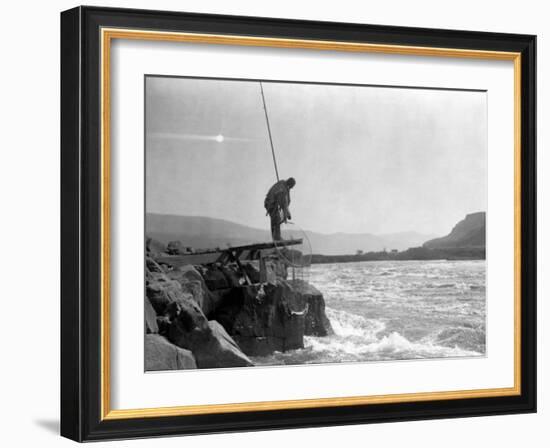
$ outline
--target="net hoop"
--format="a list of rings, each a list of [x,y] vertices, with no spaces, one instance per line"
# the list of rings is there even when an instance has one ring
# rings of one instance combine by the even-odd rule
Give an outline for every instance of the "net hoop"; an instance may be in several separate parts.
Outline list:
[[[293,246],[288,246],[280,245],[275,239],[273,242],[278,255],[285,264],[290,267],[300,269],[311,267],[312,251],[312,246],[306,232],[299,226],[293,222],[287,220],[286,224],[292,225],[299,236],[292,236],[292,239],[296,239],[301,238],[302,240],[299,261],[288,257],[287,253],[293,250]],[[284,233],[285,229],[282,229],[282,233]]]

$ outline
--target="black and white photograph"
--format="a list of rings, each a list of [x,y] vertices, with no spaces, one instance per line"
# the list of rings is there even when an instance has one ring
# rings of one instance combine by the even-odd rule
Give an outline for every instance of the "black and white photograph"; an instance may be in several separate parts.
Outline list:
[[[161,5],[152,9],[88,6],[66,7],[22,54],[22,70],[14,71],[29,92],[37,87],[49,98],[40,119],[30,127],[28,104],[17,94],[10,110],[24,118],[12,131],[20,145],[29,136],[36,144],[8,153],[25,161],[25,170],[8,170],[32,190],[32,200],[14,200],[22,215],[15,227],[41,229],[36,219],[57,197],[60,214],[42,242],[58,242],[60,276],[53,275],[49,258],[36,270],[37,304],[28,327],[45,331],[21,332],[21,319],[6,319],[18,341],[5,355],[18,373],[41,366],[42,376],[8,401],[16,416],[24,406],[36,413],[37,438],[56,422],[60,436],[79,442],[154,438],[159,443],[179,443],[177,436],[193,435],[200,444],[293,446],[305,441],[333,447],[345,440],[364,440],[384,446],[419,440],[423,446],[494,444],[512,447],[541,439],[541,358],[539,297],[546,273],[539,261],[544,246],[542,193],[548,180],[536,149],[542,134],[538,129],[541,14],[518,14],[532,4],[510,9],[479,6],[445,10],[398,1],[399,5],[328,5],[257,6]],[[56,88],[50,88],[30,65],[46,67],[42,41],[54,37]],[[22,233],[5,259],[28,278],[29,231]],[[44,284],[57,279],[60,308],[44,300]],[[35,200],[45,186],[38,174],[61,183],[45,200]],[[13,437],[32,434],[27,419],[13,418]],[[60,147],[60,157],[43,157],[47,133]],[[31,147],[44,163],[29,156]],[[20,289],[27,281],[10,281]],[[14,263],[11,254],[27,257]]]
[[[149,75],[145,77],[145,371],[167,370],[483,357],[487,352],[486,319],[487,102],[487,91],[393,86],[304,83],[264,80],[193,78]]]

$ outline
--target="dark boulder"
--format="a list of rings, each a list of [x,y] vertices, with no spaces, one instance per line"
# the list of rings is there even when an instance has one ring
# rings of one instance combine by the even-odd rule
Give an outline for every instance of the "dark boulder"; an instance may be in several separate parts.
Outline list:
[[[171,341],[183,348],[193,349],[195,335],[199,340],[202,334],[208,330],[208,321],[197,303],[193,299],[188,300],[183,300],[171,303],[166,310],[166,315],[170,321],[170,325],[168,331],[168,336]]]
[[[189,268],[169,272],[178,280],[170,279],[166,273],[146,271],[146,300],[149,301],[156,315],[157,331],[168,338],[170,342],[181,348],[191,351],[199,368],[232,367],[253,366],[252,362],[243,354],[237,345],[219,324],[209,322],[201,307],[194,299],[195,296],[202,297],[204,287],[203,280],[199,279],[200,274]],[[184,291],[183,284],[190,289]],[[156,269],[154,263],[152,267]]]
[[[240,287],[243,282],[243,278],[241,274],[240,275],[235,266],[229,265],[224,265],[219,268],[225,277],[227,281],[229,287]]]
[[[213,264],[209,265],[204,265],[200,267],[200,272],[205,282],[207,287],[210,291],[214,291],[220,289],[226,289],[231,287],[230,283],[227,279],[220,267]]]
[[[167,307],[171,303],[185,299],[191,299],[192,297],[190,293],[185,293],[182,289],[180,284],[176,281],[171,279],[165,274],[161,272],[155,272],[147,271],[146,276],[146,295],[155,310],[157,315],[164,315]]]
[[[226,296],[232,292],[233,288],[228,288],[224,289],[221,289],[210,292],[209,296],[210,304],[208,313],[205,313],[209,319],[214,319],[216,312],[222,302],[223,304],[226,299]]]
[[[145,371],[171,370],[190,369],[196,369],[197,367],[193,354],[189,351],[178,347],[172,344],[166,339],[160,335],[148,334],[145,337]]]
[[[241,367],[254,366],[250,360],[241,350],[237,344],[227,333],[223,327],[217,321],[209,321],[209,326],[212,333],[212,337],[209,341],[204,350],[197,351],[201,368],[230,367]]]
[[[199,306],[191,300],[171,304],[166,310],[171,322],[168,329],[168,339],[178,346],[192,351],[199,368],[237,367],[252,366],[252,362],[248,359],[233,340],[217,322],[209,322],[204,315]]]
[[[214,305],[214,299],[213,295],[208,288],[202,275],[191,265],[185,265],[168,272],[167,274],[169,278],[176,281],[180,284],[182,291],[190,294],[200,307],[205,314],[209,314]]]
[[[273,284],[250,285],[231,289],[224,297],[214,314],[214,318],[222,325],[248,356],[259,356],[266,355],[275,351],[285,351],[294,349],[303,348],[303,338],[305,326],[306,297],[295,293],[289,283],[283,280]]]
[[[171,322],[169,317],[164,315],[162,316],[157,316],[156,322],[157,322],[158,329],[158,333],[162,335],[167,336]]]
[[[318,336],[325,336],[334,334],[330,321],[326,315],[325,308],[325,302],[322,293],[309,283],[302,280],[297,279],[289,282],[294,292],[302,297],[307,306],[307,310],[305,314],[305,335]]]

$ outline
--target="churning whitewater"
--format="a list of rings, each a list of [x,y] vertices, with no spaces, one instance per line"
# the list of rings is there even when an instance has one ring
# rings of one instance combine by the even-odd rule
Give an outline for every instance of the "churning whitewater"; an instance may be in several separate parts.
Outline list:
[[[476,356],[484,356],[486,348],[486,313],[485,294],[486,264],[484,260],[474,261],[383,261],[311,265],[309,272],[309,281],[323,293],[326,303],[326,311],[335,333],[327,337],[305,337],[305,348],[252,359],[256,365],[270,365],[365,361],[375,361]]]

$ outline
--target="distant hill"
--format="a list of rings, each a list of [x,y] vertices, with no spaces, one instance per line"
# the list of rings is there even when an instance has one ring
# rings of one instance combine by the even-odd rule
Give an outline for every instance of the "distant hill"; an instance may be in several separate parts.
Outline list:
[[[269,230],[257,229],[225,220],[205,217],[186,216],[155,214],[146,215],[146,235],[165,244],[171,241],[181,241],[183,245],[199,249],[205,249],[219,247],[227,247],[227,245],[239,245],[272,240]],[[420,245],[432,236],[413,232],[406,232],[382,235],[337,233],[331,234],[324,234],[306,231],[314,253],[330,255],[355,254],[358,249],[365,252],[397,249],[402,250]]]
[[[148,213],[146,217],[146,235],[165,244],[171,241],[181,241],[184,246],[203,249],[219,247],[227,247],[227,244],[236,245],[264,241],[269,236],[269,232],[245,226],[229,221],[205,217],[153,214]]]
[[[486,212],[478,212],[476,213],[468,214],[464,219],[454,226],[451,232],[447,236],[430,240],[423,244],[424,248],[432,249],[485,247],[486,219]]]

